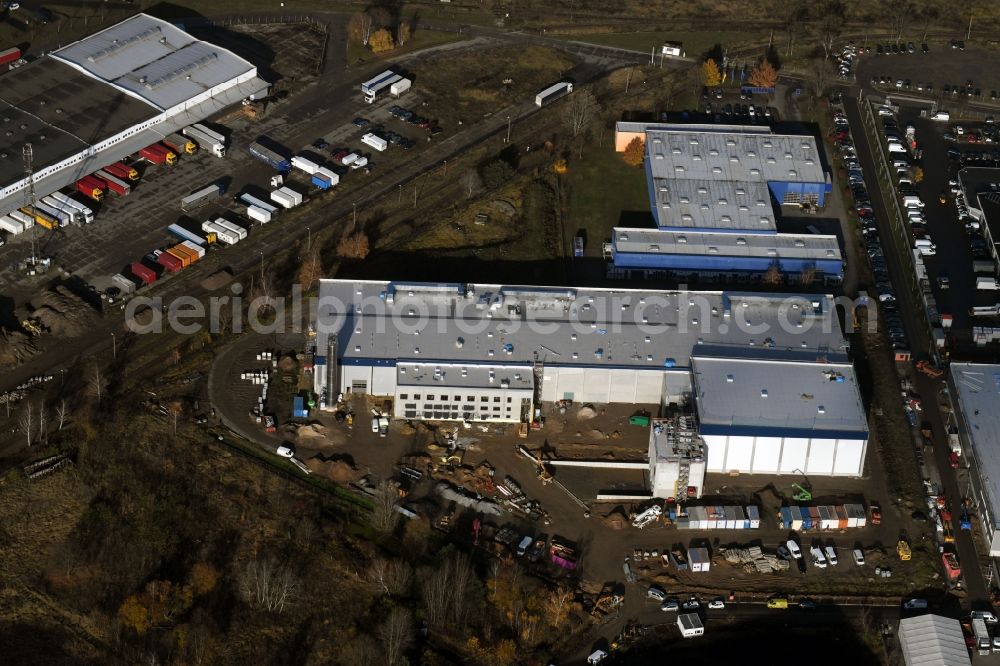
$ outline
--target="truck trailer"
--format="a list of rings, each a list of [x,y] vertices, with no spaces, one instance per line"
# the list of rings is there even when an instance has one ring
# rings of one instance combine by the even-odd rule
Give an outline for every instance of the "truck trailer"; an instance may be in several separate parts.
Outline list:
[[[216,234],[216,237],[219,242],[229,245],[234,245],[240,241],[239,236],[232,231],[218,224],[214,221],[209,220],[203,223],[202,227],[203,231]]]
[[[77,208],[58,199],[50,195],[42,198],[39,203],[57,211],[64,215],[68,216],[70,224],[81,225],[86,224],[86,218],[83,212]]]
[[[989,655],[991,652],[991,639],[984,619],[977,617],[972,619],[972,627],[978,653],[981,656]]]
[[[34,219],[35,223],[47,229],[54,229],[60,226],[60,222],[58,218],[45,212],[38,207],[26,206],[19,209],[23,214],[30,216]]]
[[[183,128],[182,133],[187,137],[194,140],[199,148],[209,151],[217,157],[225,157],[226,153],[226,145],[224,137],[199,124]]]
[[[291,162],[280,155],[257,142],[252,142],[248,148],[248,152],[255,158],[269,165],[273,168],[281,173],[285,174],[289,172],[291,168]]]
[[[317,172],[311,176],[311,183],[321,190],[327,190],[333,187],[333,183],[329,176],[323,173]]]
[[[149,285],[156,281],[157,277],[158,277],[156,272],[141,262],[135,262],[130,265],[130,272],[145,285]]]
[[[57,191],[48,196],[55,200],[65,204],[70,207],[74,207],[84,214],[84,222],[88,224],[94,222],[94,213],[92,209],[80,202],[67,195]]]
[[[271,192],[270,195],[271,200],[278,204],[283,208],[290,209],[296,205],[294,199],[286,193],[280,189]]]
[[[18,222],[20,222],[24,230],[30,229],[35,225],[35,221],[33,217],[19,210],[14,210],[7,215]]]
[[[177,272],[184,267],[183,261],[178,257],[166,251],[163,251],[157,257],[157,263],[163,267],[168,272],[172,273]]]
[[[139,174],[136,169],[121,162],[115,162],[104,167],[103,170],[120,179],[126,181],[135,182],[139,180]]]
[[[103,181],[92,176],[88,175],[82,178],[75,183],[76,190],[95,201],[100,202],[103,198],[106,185]]]
[[[173,150],[178,154],[195,154],[198,150],[199,146],[195,141],[187,137],[177,133],[173,133],[163,139],[162,143],[169,148]]]
[[[295,156],[291,158],[291,166],[309,175],[313,175],[319,170],[320,166],[314,162],[306,158],[299,156]]]
[[[278,189],[278,191],[282,192],[292,199],[294,203],[293,205],[299,205],[303,203],[304,199],[303,195],[291,188],[285,186]]]
[[[561,82],[547,88],[536,95],[535,102],[536,106],[541,107],[572,92],[573,90],[573,83]]]
[[[178,223],[174,223],[167,227],[167,232],[178,238],[179,240],[191,242],[200,246],[207,245],[213,243],[215,239],[203,231],[195,232]]]
[[[0,229],[11,235],[17,235],[23,232],[25,228],[23,223],[7,215],[0,216]]]
[[[250,219],[258,222],[262,224],[266,224],[270,222],[272,218],[272,214],[268,211],[257,206],[248,206],[247,211],[247,215]]]
[[[381,152],[386,150],[388,143],[386,140],[372,133],[367,133],[362,136],[361,141],[367,145]]]
[[[403,79],[403,77],[395,73],[391,70],[386,70],[375,77],[361,84],[361,91],[364,96],[364,101],[369,104],[374,102],[378,93]]]
[[[20,49],[16,47],[11,47],[0,52],[0,66],[7,65],[16,61],[21,58],[22,53]]]
[[[411,80],[406,78],[402,78],[390,85],[390,92],[393,96],[398,97],[402,94],[410,89],[412,84]]]
[[[239,200],[246,205],[260,208],[267,211],[273,215],[279,210],[274,206],[262,200],[247,193],[239,195]]]
[[[244,240],[247,236],[247,230],[243,227],[235,223],[220,217],[214,220],[215,224],[230,231],[232,233],[236,235],[239,240]]]
[[[120,196],[127,196],[131,191],[131,186],[126,182],[116,177],[104,170],[99,170],[92,175],[104,181],[109,189]]]
[[[175,164],[177,160],[177,155],[171,150],[160,144],[153,144],[139,150],[139,156],[154,164],[161,165],[165,164],[171,166]]]
[[[74,222],[74,218],[71,214],[50,205],[43,200],[37,200],[34,204],[38,210],[46,214],[57,221],[59,227],[64,227],[68,226]]]
[[[217,184],[212,184],[193,193],[185,197],[181,200],[181,210],[186,212],[196,209],[221,196],[223,192],[222,188]]]

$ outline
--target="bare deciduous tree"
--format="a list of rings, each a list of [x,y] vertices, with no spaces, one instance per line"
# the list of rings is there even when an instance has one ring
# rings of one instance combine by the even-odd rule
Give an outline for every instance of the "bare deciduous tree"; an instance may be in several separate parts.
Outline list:
[[[389,560],[382,558],[377,558],[370,565],[368,575],[369,580],[380,594],[399,596],[404,595],[408,592],[412,578],[412,570],[409,564],[403,560],[395,559]]]
[[[38,408],[38,441],[41,442],[46,439],[48,423],[47,411],[43,402]]]
[[[91,393],[96,399],[99,404],[101,400],[105,382],[99,365],[95,364],[93,367],[92,373],[89,380],[89,386]]]
[[[421,588],[427,620],[430,624],[440,626],[457,620],[460,624],[466,611],[470,584],[474,576],[472,565],[466,556],[458,553],[453,553],[434,568],[425,570],[421,577]]]
[[[272,558],[250,560],[240,579],[240,591],[245,601],[256,609],[274,613],[281,613],[293,600],[298,589],[298,581],[287,567],[278,563]]]
[[[463,177],[463,184],[466,188],[467,192],[467,199],[471,199],[474,193],[481,187],[481,183],[479,175],[476,169],[469,169]]]
[[[371,36],[375,28],[373,17],[367,12],[358,12],[351,16],[348,26],[348,31],[352,38],[366,46],[368,45]]]
[[[398,522],[399,516],[395,509],[397,499],[395,490],[388,484],[382,483],[377,487],[374,497],[374,505],[371,516],[372,526],[379,532],[386,533],[392,530]]]
[[[31,447],[33,439],[33,430],[34,420],[32,407],[30,402],[26,401],[20,417],[19,416],[18,425],[20,432],[26,436],[26,443],[29,448]]]
[[[572,133],[573,137],[579,136],[581,132],[589,126],[593,117],[598,110],[598,104],[596,99],[590,90],[583,90],[571,95],[567,107],[567,112],[564,121]]]
[[[413,621],[411,612],[404,607],[396,606],[392,610],[386,620],[379,626],[378,633],[384,648],[387,666],[392,666],[398,662],[413,641]]]
[[[56,409],[56,417],[58,424],[57,430],[61,431],[66,421],[68,412],[67,407],[66,400],[62,399]]]

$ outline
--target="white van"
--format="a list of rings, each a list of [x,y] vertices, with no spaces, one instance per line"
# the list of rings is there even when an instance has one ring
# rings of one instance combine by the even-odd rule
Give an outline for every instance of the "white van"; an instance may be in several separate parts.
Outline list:
[[[858,549],[853,549],[853,557],[854,561],[857,566],[865,566],[865,558],[862,550]]]
[[[931,116],[932,120],[940,121],[944,121],[946,122],[950,120],[950,113],[946,111],[938,111]]]
[[[992,277],[976,277],[976,290],[991,291],[1000,290],[1000,281]]]
[[[906,148],[902,144],[893,142],[888,144],[888,151],[891,153],[907,153]]]
[[[534,540],[531,536],[524,536],[518,544],[516,552],[518,557],[524,556],[528,549],[532,544]]]
[[[829,545],[825,547],[825,552],[831,566],[838,566],[838,559],[836,553],[835,547]]]
[[[936,245],[928,239],[918,239],[915,241],[914,248],[923,256],[934,256],[936,253]]]
[[[920,208],[924,208],[925,204],[918,196],[914,195],[904,195],[902,198],[902,202],[905,207],[915,206]]]

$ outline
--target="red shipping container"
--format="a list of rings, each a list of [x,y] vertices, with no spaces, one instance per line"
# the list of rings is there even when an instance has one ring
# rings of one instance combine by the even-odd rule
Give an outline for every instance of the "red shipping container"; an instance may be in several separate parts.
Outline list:
[[[130,265],[131,273],[145,284],[150,284],[156,281],[157,275],[155,271],[140,262],[136,262]]]
[[[12,47],[0,52],[0,65],[8,64],[17,60],[23,55],[18,47]]]
[[[163,252],[157,257],[157,262],[170,272],[177,272],[183,268],[183,262],[177,257],[167,252]]]

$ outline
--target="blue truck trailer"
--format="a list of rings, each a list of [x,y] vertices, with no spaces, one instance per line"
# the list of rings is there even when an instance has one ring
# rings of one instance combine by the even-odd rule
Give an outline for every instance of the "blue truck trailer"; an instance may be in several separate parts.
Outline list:
[[[291,164],[289,160],[283,157],[274,151],[262,145],[258,142],[252,142],[248,148],[248,152],[255,158],[269,165],[276,170],[282,173],[288,173],[291,169]]]

